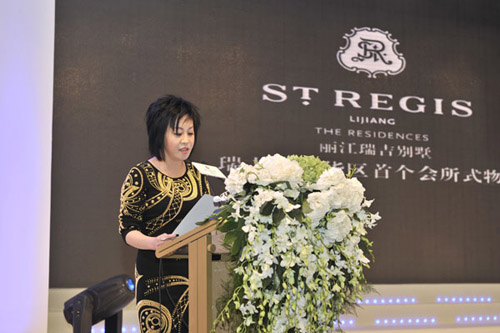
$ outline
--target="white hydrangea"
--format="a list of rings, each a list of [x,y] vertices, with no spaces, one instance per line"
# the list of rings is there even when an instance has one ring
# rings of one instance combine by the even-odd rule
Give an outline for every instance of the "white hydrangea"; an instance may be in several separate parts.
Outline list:
[[[249,173],[255,173],[255,167],[242,162],[239,167],[231,169],[229,175],[224,181],[226,190],[233,196],[242,192],[243,192],[243,186],[248,182],[247,178]]]
[[[335,209],[348,209],[351,213],[355,213],[361,210],[361,206],[364,198],[364,192],[365,190],[361,183],[355,178],[350,178],[352,179],[347,179],[343,182],[334,186],[328,191],[331,195],[329,198],[330,205]]]
[[[302,182],[302,177],[303,171],[298,162],[290,160],[278,154],[273,155],[267,155],[259,160],[255,169],[258,177],[256,183],[260,185],[266,186],[272,183],[283,181],[288,181],[293,189],[296,189]]]
[[[339,210],[341,211],[336,212],[334,217],[327,222],[326,230],[324,232],[325,239],[325,243],[329,244],[333,244],[335,242],[340,242],[348,235],[350,231],[352,226],[350,217],[348,215],[344,210]]]
[[[326,170],[322,173],[317,182],[315,188],[321,191],[326,190],[328,190],[330,187],[338,185],[346,181],[346,178],[342,169],[333,167],[331,168]]]
[[[320,221],[331,209],[332,207],[330,203],[330,199],[332,195],[332,191],[328,191],[324,192],[313,192],[309,194],[307,198],[307,202],[311,211],[305,215],[310,218],[313,223]]]
[[[353,213],[360,211],[362,202],[363,202],[365,189],[361,183],[356,178],[346,179],[346,190],[344,193],[344,206],[348,209]]]

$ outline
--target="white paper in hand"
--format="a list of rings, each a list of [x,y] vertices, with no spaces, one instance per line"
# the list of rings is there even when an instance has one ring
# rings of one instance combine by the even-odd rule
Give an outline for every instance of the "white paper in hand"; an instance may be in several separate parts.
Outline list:
[[[192,162],[192,165],[202,174],[206,176],[210,176],[225,179],[226,177],[217,167],[204,164],[196,162]]]
[[[213,202],[213,196],[205,194],[198,201],[188,213],[173,232],[175,234],[182,235],[198,227],[196,223],[204,221],[208,217],[214,212],[216,208]]]

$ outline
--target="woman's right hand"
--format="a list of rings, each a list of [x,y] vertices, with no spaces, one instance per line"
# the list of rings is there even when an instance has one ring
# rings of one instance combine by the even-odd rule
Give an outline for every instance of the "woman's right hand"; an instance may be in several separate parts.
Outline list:
[[[173,240],[179,236],[176,234],[170,234],[164,233],[160,235],[155,237],[151,237],[153,238],[153,247],[155,250],[159,248],[159,247],[163,245],[167,242]]]
[[[157,236],[147,236],[143,234],[137,230],[133,230],[126,234],[126,243],[138,249],[145,250],[155,250],[159,247],[163,245],[167,242],[175,239],[178,235],[174,234],[170,234],[164,233]]]

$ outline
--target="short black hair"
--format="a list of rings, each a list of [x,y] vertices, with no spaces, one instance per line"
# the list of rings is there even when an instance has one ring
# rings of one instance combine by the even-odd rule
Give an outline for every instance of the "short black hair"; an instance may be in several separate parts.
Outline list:
[[[174,130],[178,128],[180,119],[185,116],[187,116],[193,120],[193,124],[195,136],[195,144],[200,123],[200,115],[196,106],[183,98],[172,95],[166,95],[159,98],[148,107],[146,114],[146,121],[149,146],[149,150],[151,154],[161,161],[165,159],[164,152],[165,143],[164,140],[166,131],[168,126]]]

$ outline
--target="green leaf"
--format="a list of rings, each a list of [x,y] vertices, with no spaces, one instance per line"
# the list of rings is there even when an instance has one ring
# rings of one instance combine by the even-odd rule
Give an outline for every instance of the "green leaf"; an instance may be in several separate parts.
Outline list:
[[[309,213],[313,211],[312,210],[309,205],[307,201],[308,200],[304,200],[302,204],[302,211],[304,215]]]
[[[273,279],[274,278],[270,277],[265,279],[262,281],[262,287],[263,289],[267,289],[268,285],[269,287],[273,281]]]
[[[292,218],[296,220],[301,221],[304,217],[304,215],[301,209],[299,208],[300,209],[295,209],[289,212],[288,215]]]
[[[272,214],[273,222],[274,224],[278,224],[285,216],[285,211],[284,213],[283,209],[279,209],[275,208]]]
[[[285,181],[281,181],[270,183],[269,185],[270,187],[274,187],[280,184],[285,184],[287,188],[287,189],[291,189],[292,188],[289,181],[283,180]]]
[[[274,206],[272,202],[273,201],[267,201],[260,209],[260,214],[264,216],[267,216],[271,214],[273,210]]]
[[[238,238],[236,238],[231,249],[231,255],[235,256],[239,254],[242,248],[244,243],[246,240],[242,237]]]
[[[356,171],[356,165],[354,165],[349,171],[347,175],[346,174],[346,178],[351,179],[355,173]]]
[[[368,258],[369,258],[373,261],[375,260],[372,249],[371,248],[373,244],[373,242],[370,242],[367,238],[362,236],[358,245],[361,250],[362,250],[364,255]]]
[[[228,220],[218,229],[222,232],[228,232],[232,230],[237,228],[238,226],[238,222],[235,220]]]
[[[232,230],[234,231],[227,232],[224,238],[224,244],[229,245],[230,245],[236,241],[239,238],[243,237],[242,232],[239,230]]]

